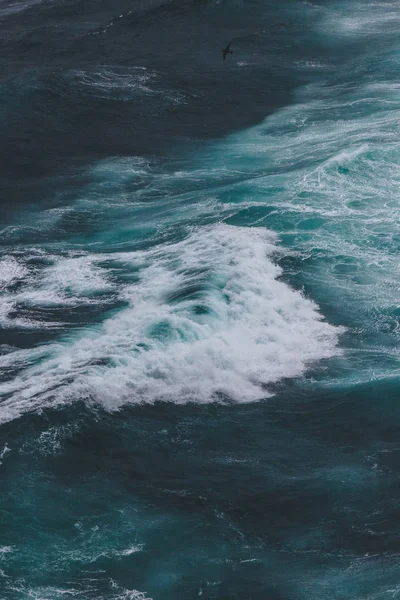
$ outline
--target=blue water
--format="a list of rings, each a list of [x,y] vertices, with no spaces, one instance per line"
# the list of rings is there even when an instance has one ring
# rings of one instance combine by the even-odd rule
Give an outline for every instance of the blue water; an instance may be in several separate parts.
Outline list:
[[[329,0],[314,2],[244,0],[101,2],[74,0],[12,1],[1,2],[0,139],[1,234],[0,239],[0,468],[2,479],[0,507],[0,599],[54,600],[66,598],[105,600],[247,599],[256,600],[383,600],[400,598],[400,505],[399,306],[400,62],[400,7],[392,1]],[[220,48],[232,38],[234,54],[222,62]]]

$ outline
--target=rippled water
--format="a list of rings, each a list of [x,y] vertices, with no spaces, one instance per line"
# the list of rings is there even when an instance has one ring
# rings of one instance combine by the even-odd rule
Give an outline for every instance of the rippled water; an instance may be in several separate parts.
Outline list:
[[[395,2],[247,2],[241,1],[129,2],[40,1],[3,3],[0,8],[2,48],[0,90],[1,113],[0,364],[0,468],[2,472],[0,559],[0,598],[50,600],[67,597],[90,599],[244,598],[276,600],[400,599],[397,534],[399,453],[398,388],[399,358],[399,161],[400,155],[399,8]],[[219,49],[232,38],[234,54],[222,62]]]

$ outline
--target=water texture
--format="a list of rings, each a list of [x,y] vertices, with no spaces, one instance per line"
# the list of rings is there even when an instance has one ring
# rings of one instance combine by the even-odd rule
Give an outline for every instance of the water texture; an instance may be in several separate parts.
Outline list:
[[[399,474],[400,470],[399,346],[400,152],[400,7],[391,1],[153,0],[58,0],[3,1],[0,6],[0,472],[0,599],[165,600],[181,598],[272,600],[385,600],[400,598]],[[220,50],[231,38],[234,53],[223,62]]]

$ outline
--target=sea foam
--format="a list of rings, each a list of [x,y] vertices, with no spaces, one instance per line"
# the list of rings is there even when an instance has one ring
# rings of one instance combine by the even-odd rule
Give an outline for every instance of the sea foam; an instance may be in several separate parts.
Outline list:
[[[270,258],[277,249],[275,235],[262,228],[232,227],[224,223],[194,229],[182,240],[176,243],[159,245],[145,251],[112,255],[115,263],[129,263],[139,274],[139,282],[120,288],[120,294],[129,305],[101,325],[47,348],[48,354],[40,363],[28,368],[12,381],[1,385],[3,421],[14,418],[23,412],[80,399],[98,403],[111,411],[127,403],[169,401],[177,403],[214,401],[223,399],[238,402],[254,401],[269,396],[268,386],[282,379],[301,375],[312,362],[334,355],[340,330],[323,321],[316,305],[281,280],[281,270]],[[75,270],[67,269],[71,278],[78,274]],[[54,269],[54,276],[59,278],[59,271]]]

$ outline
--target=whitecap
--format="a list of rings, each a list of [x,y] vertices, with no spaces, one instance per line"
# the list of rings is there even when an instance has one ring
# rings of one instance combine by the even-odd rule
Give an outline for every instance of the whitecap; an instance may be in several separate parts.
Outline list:
[[[281,270],[269,257],[276,251],[276,238],[272,233],[260,228],[243,228],[218,224],[195,229],[183,240],[174,244],[163,244],[147,251],[122,254],[119,260],[131,263],[140,273],[140,283],[126,286],[120,294],[130,306],[95,329],[85,331],[76,338],[48,348],[49,356],[37,365],[26,369],[12,381],[0,385],[0,392],[3,396],[2,420],[9,420],[24,412],[80,399],[98,403],[108,410],[115,410],[127,403],[145,403],[160,400],[178,403],[214,401],[223,398],[237,402],[247,402],[262,399],[269,395],[268,386],[282,379],[299,376],[315,361],[335,354],[340,329],[330,326],[321,316],[316,305],[280,280]]]
[[[10,285],[24,278],[28,272],[26,267],[13,257],[1,259],[0,262],[0,290],[4,290],[6,288]]]

